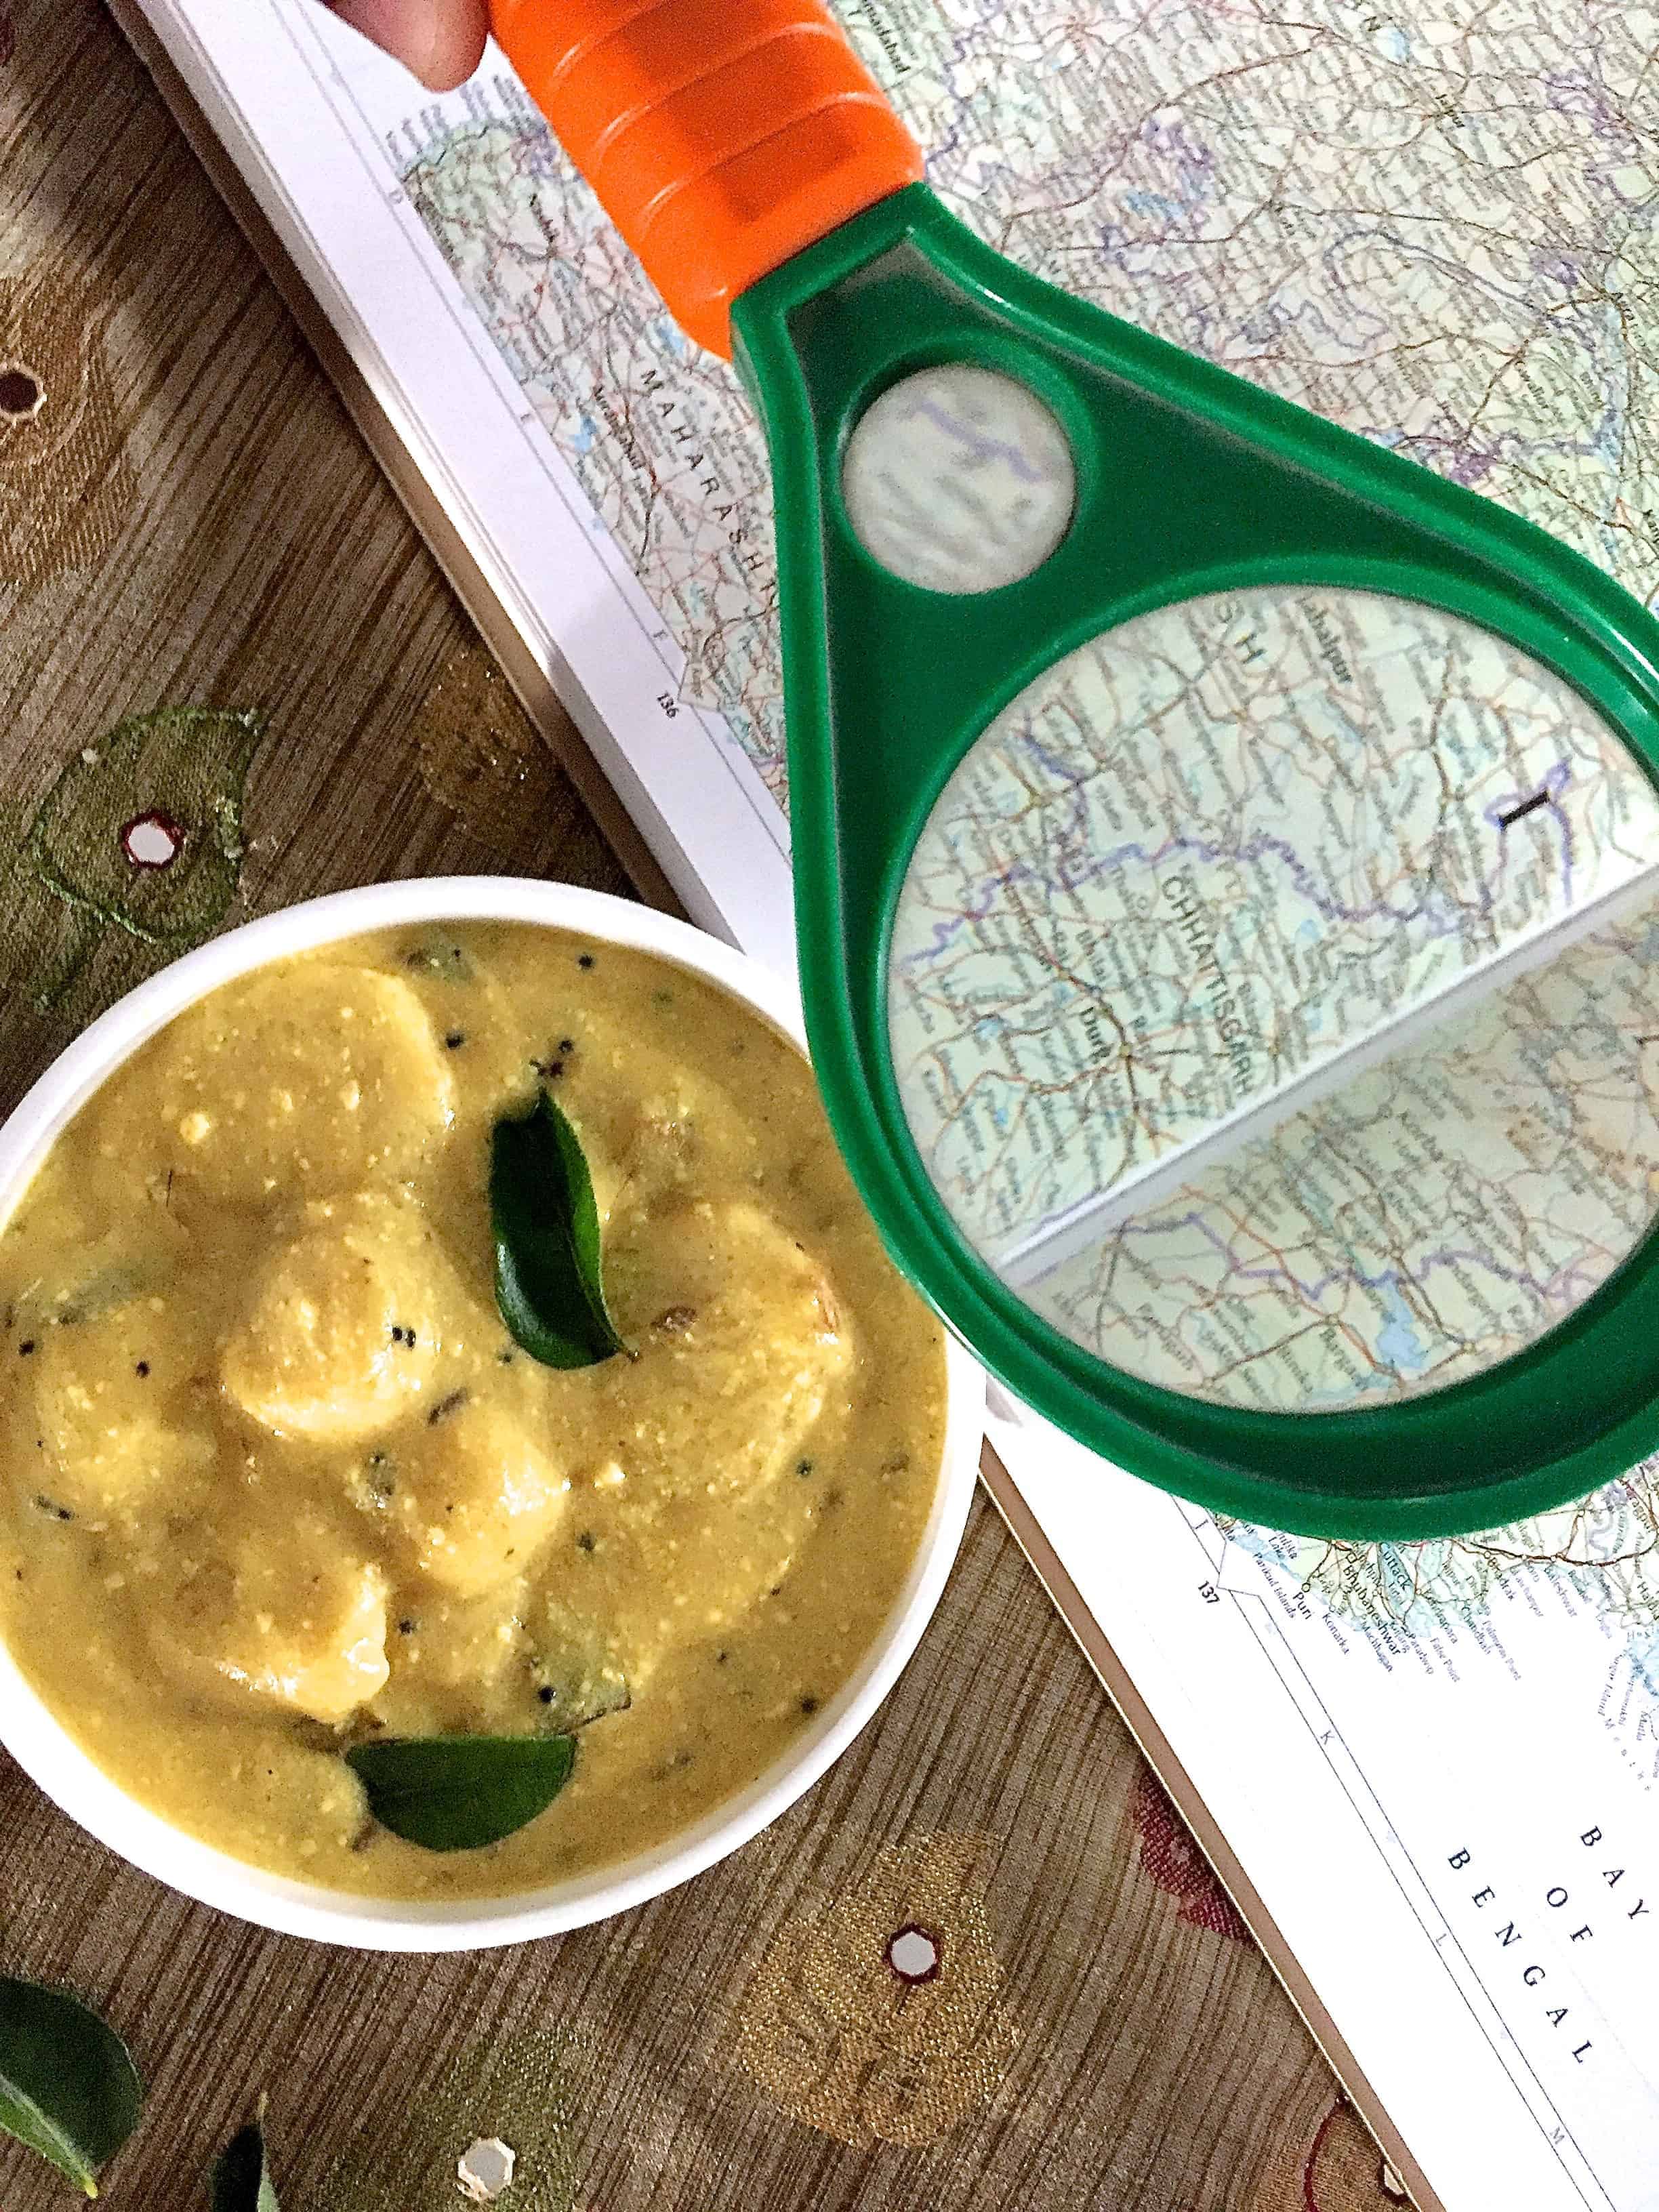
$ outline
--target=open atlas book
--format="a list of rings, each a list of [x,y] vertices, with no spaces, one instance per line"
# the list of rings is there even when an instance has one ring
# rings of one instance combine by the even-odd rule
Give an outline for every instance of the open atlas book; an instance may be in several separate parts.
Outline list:
[[[994,1391],[988,1481],[1021,1541],[1218,1866],[1422,2212],[1659,2212],[1659,1469],[1640,1468],[1579,1506],[1476,1540],[1385,1546],[1315,1542],[1212,1518],[1098,1462]],[[1159,1],[845,0],[848,31],[933,155],[929,179],[957,215],[1036,271],[1506,503],[1564,537],[1644,599],[1659,591],[1659,19],[1624,0],[1517,0],[1498,14],[1458,0]],[[305,314],[307,326],[515,680],[563,701],[664,874],[695,918],[785,969],[792,959],[789,845],[768,465],[759,430],[732,371],[684,339],[497,54],[455,95],[428,97],[308,0],[118,0],[118,13]],[[1416,1194],[1391,1268],[1364,1285],[1362,1357],[1407,1379],[1419,1352],[1411,1291],[1440,1270],[1444,1296],[1501,1306],[1511,1255],[1444,1248],[1437,1127],[1517,1062],[1571,1115],[1573,1024],[1605,1017],[1659,1031],[1659,911],[1637,899],[1574,971],[1573,990],[1487,1013],[1455,1066],[1419,1054],[1354,1172]],[[1172,1325],[1180,1359],[1235,1357],[1203,1316],[1243,1273],[1261,1279],[1284,1325],[1251,1352],[1268,1402],[1294,1401],[1298,1320],[1317,1332],[1343,1286],[1307,1255],[1345,1196],[1336,1169],[1279,1178],[1272,1222],[1225,1164],[1160,1195],[1144,1234],[1182,1238],[1194,1310]],[[1262,860],[1252,927],[1318,927],[1323,847]],[[1214,981],[1230,956],[1191,892],[1188,949]],[[1096,1304],[1136,1297],[1129,1270],[1089,1287]],[[1348,652],[1309,617],[1308,652]]]

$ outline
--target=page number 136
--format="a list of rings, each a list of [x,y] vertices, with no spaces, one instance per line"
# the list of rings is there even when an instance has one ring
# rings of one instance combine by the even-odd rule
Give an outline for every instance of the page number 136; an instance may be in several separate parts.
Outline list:
[[[658,695],[657,702],[665,719],[675,720],[680,710],[679,706],[671,693],[665,692]]]

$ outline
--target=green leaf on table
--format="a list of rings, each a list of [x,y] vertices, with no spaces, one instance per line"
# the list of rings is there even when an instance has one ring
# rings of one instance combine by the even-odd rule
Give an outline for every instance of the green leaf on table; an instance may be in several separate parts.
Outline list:
[[[96,2172],[127,2141],[139,2120],[143,2097],[141,2081],[125,2045],[98,2016],[65,1991],[0,1977],[0,2129],[37,2152],[90,2197],[97,2196]]]
[[[526,1115],[497,1121],[493,1134],[489,1188],[498,1309],[514,1341],[540,1363],[559,1370],[586,1367],[627,1349],[607,1312],[601,1282],[600,1228],[590,1173],[576,1130],[544,1089]]]
[[[374,1819],[404,1840],[434,1852],[484,1848],[519,1831],[547,1808],[570,1777],[576,1749],[568,1735],[511,1737],[478,1735],[383,1740],[356,1746],[345,1756],[363,1784]]]
[[[210,2191],[212,2212],[281,2212],[270,2174],[263,2125],[264,2100],[261,2100],[259,2118],[241,2129],[218,2158],[210,2174]]]

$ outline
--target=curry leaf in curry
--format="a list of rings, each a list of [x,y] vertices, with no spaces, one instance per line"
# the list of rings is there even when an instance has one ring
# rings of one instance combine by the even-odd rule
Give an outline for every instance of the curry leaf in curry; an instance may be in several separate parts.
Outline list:
[[[591,1176],[575,1129],[544,1090],[526,1115],[499,1121],[493,1131],[490,1190],[497,1304],[514,1340],[541,1364],[561,1370],[587,1367],[628,1348],[611,1322],[602,1290],[600,1230]]]
[[[617,1655],[598,1628],[554,1599],[546,1601],[539,1631],[532,1632],[531,1673],[545,1729],[566,1734],[630,1707],[629,1687]]]
[[[210,2183],[210,2212],[281,2212],[270,2174],[264,2129],[264,2102],[262,2099],[259,2118],[241,2129],[222,2152],[212,2169]]]
[[[123,2146],[138,2123],[143,2104],[142,2084],[126,2046],[99,2017],[66,1992],[15,1979],[0,1978],[0,2129],[37,2152],[90,2197],[97,2196],[96,2172]]]
[[[363,1783],[374,1819],[404,1840],[430,1850],[447,1852],[483,1848],[519,1831],[544,1811],[570,1778],[576,1747],[569,1736],[507,1737],[479,1735],[384,1740],[357,1746],[347,1753],[348,1762]]]

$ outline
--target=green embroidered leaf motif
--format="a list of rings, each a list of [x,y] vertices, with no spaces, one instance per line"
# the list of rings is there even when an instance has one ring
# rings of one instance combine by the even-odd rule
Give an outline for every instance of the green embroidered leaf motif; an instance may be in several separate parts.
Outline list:
[[[11,1978],[0,1978],[0,2128],[40,2154],[89,2197],[97,2196],[96,2172],[126,2142],[140,2118],[143,2086],[125,2044],[98,2016],[66,1992]]]
[[[497,1304],[507,1328],[521,1348],[544,1364],[561,1370],[586,1367],[627,1349],[608,1316],[602,1289],[600,1231],[590,1173],[575,1129],[544,1089],[526,1115],[499,1121],[493,1133],[490,1190]]]
[[[246,2126],[234,2136],[215,2164],[210,2179],[210,2192],[212,2212],[281,2212],[270,2175],[263,2126],[264,2102],[262,2099],[259,2120]]]
[[[248,769],[264,732],[264,720],[254,711],[176,708],[130,718],[73,756],[22,828],[7,825],[0,853],[0,917],[13,944],[0,957],[8,979],[27,982],[40,1010],[49,1012],[88,994],[84,981],[107,941],[119,948],[104,995],[113,995],[166,954],[201,942],[222,923],[235,895],[243,855],[242,802]]]
[[[457,2153],[482,2135],[500,2137],[519,2154],[513,2185],[497,2201],[497,2212],[574,2212],[586,2200],[580,2144],[586,2132],[582,2091],[592,2062],[586,2038],[569,2028],[538,2028],[520,2035],[493,2030],[483,2042],[463,2050],[412,2100],[393,2068],[382,2069],[360,2111],[353,2138],[307,2191],[302,2212],[467,2212],[457,2185]]]
[[[456,1736],[380,1741],[356,1747],[347,1753],[348,1762],[364,1784],[374,1818],[403,1839],[430,1850],[444,1852],[483,1848],[519,1831],[545,1810],[569,1779],[576,1749],[568,1735],[538,1737]]]
[[[133,717],[73,759],[36,811],[27,838],[27,853],[42,884],[58,897],[149,943],[163,945],[197,942],[217,925],[231,902],[243,854],[241,805],[246,772],[264,730],[261,716],[251,711],[178,708]],[[150,835],[125,836],[137,825],[149,825]]]

